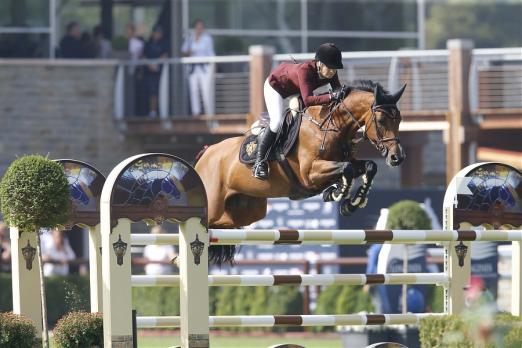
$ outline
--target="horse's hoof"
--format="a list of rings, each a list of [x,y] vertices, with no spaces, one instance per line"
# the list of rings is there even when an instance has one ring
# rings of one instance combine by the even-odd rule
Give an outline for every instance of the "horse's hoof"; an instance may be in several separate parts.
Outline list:
[[[354,210],[349,207],[353,207],[350,202],[349,200],[344,200],[344,201],[340,203],[339,210],[340,215],[343,216],[349,216]]]
[[[342,187],[340,187],[336,184],[329,187],[324,191],[323,192],[323,201],[326,202],[335,201],[339,202],[345,198],[342,189]]]
[[[358,209],[360,207],[357,205],[353,205],[350,200],[351,199],[346,199],[340,204],[339,211],[342,216],[348,216],[350,215]]]

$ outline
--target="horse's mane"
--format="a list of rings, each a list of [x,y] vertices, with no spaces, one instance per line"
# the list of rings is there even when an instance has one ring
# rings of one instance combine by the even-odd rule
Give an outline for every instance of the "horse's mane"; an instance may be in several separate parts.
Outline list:
[[[363,91],[372,92],[373,94],[375,86],[376,87],[384,93],[382,94],[389,94],[389,93],[380,83],[372,81],[373,80],[355,80],[353,85],[349,87],[351,88],[349,89],[355,89]]]

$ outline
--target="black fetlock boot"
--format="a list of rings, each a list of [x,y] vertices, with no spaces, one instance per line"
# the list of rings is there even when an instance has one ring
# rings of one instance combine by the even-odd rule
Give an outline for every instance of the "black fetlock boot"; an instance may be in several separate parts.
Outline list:
[[[258,139],[258,150],[257,154],[256,161],[252,169],[253,176],[261,180],[267,180],[269,174],[268,157],[267,153],[275,140],[277,134],[273,132],[267,127]]]

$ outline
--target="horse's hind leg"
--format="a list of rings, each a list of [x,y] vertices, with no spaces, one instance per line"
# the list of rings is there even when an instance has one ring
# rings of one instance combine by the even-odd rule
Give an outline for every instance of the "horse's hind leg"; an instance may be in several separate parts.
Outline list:
[[[234,193],[228,195],[223,201],[224,207],[219,217],[216,216],[210,227],[213,228],[237,228],[249,225],[265,217],[267,206],[267,199],[255,197]],[[232,263],[236,250],[236,245],[214,245],[209,248],[209,258],[211,262],[220,265],[224,263]]]

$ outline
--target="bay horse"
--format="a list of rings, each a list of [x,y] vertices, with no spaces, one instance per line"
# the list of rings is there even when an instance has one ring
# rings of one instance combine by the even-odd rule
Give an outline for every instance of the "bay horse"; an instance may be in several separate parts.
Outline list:
[[[290,179],[279,163],[274,161],[269,164],[270,175],[268,180],[262,181],[252,176],[250,167],[239,161],[239,152],[244,136],[229,138],[208,147],[200,154],[195,167],[204,184],[208,199],[208,227],[213,228],[237,228],[248,225],[265,217],[267,210],[267,198],[276,197],[290,197],[294,199],[300,199],[323,193],[323,200],[328,201],[340,201],[340,214],[347,215],[352,211],[366,204],[366,198],[377,169],[376,164],[372,161],[359,160],[354,157],[354,144],[363,139],[369,140],[386,160],[388,166],[398,166],[403,162],[405,155],[398,136],[401,117],[397,104],[406,86],[392,94],[386,91],[380,84],[366,80],[349,87],[343,100],[336,105],[308,107],[299,114],[302,119],[297,140],[292,149],[286,156],[287,162],[294,174]],[[235,246],[212,246],[209,251],[210,260],[218,264],[234,261]],[[355,178],[362,175],[363,183],[354,196],[349,196],[352,183]],[[359,129],[363,131],[360,140],[354,140]]]

